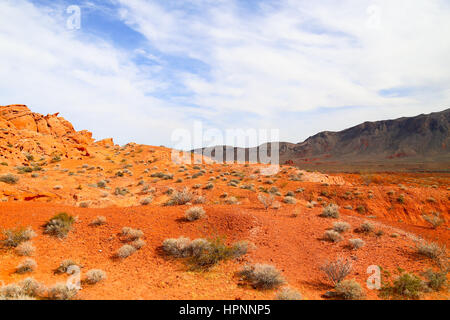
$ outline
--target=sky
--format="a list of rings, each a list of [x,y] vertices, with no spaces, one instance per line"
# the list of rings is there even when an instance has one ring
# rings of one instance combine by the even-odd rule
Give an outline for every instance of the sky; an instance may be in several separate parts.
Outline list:
[[[450,108],[450,0],[322,0],[318,1],[302,0],[101,0],[0,0],[0,105],[25,104],[38,113],[59,113],[74,124],[77,130],[87,129],[93,132],[96,139],[112,137],[119,144],[134,142],[152,145],[177,146],[172,134],[181,129],[192,131],[195,123],[200,121],[204,129],[214,129],[223,132],[228,129],[279,129],[279,140],[297,143],[321,131],[338,131],[366,121],[376,121],[439,111]],[[80,9],[80,24],[78,29],[76,12],[67,9],[75,6]]]

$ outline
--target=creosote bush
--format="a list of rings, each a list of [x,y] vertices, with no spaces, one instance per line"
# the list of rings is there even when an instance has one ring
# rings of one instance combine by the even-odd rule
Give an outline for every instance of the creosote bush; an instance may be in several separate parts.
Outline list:
[[[276,295],[276,299],[279,300],[302,300],[302,295],[297,291],[293,289],[288,287],[285,287],[279,291]]]
[[[22,243],[30,240],[35,237],[36,237],[36,234],[30,227],[26,228],[22,227],[18,227],[20,228],[4,230],[3,234],[5,238],[4,240],[0,241],[1,244],[7,248],[12,248],[16,247]]]
[[[246,266],[238,273],[241,277],[256,289],[267,290],[276,288],[280,286],[285,283],[285,281],[280,272],[274,266],[265,264],[254,264],[256,265]]]
[[[332,218],[339,218],[339,207],[335,204],[329,204],[329,205],[325,207],[320,215],[321,217]]]
[[[205,217],[205,212],[203,208],[201,207],[194,207],[190,208],[186,211],[185,216],[186,220],[191,221],[199,220],[200,219]]]
[[[75,221],[74,217],[68,214],[63,212],[58,214],[53,217],[45,224],[44,228],[44,233],[60,238],[65,238],[70,230],[71,230],[72,226]]]

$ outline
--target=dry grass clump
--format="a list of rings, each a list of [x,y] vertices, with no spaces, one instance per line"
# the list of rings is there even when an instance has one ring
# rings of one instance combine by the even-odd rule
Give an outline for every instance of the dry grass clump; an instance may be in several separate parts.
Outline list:
[[[340,233],[333,230],[327,230],[324,234],[323,239],[324,237],[324,240],[332,242],[339,242],[343,240],[343,238]]]
[[[61,238],[65,238],[71,229],[73,224],[76,220],[74,217],[64,212],[56,215],[49,220],[44,226],[44,233]]]
[[[416,242],[416,249],[418,254],[425,256],[438,262],[439,263],[442,261],[446,260],[447,255],[445,246],[441,246],[438,244],[434,242],[426,242],[425,240],[421,240]]]
[[[122,259],[126,258],[130,256],[134,253],[136,252],[136,248],[131,245],[125,244],[127,245],[124,245],[117,251],[116,255],[117,257]]]
[[[297,202],[296,198],[295,198],[292,196],[286,196],[285,198],[284,196],[283,202],[287,204],[296,204]]]
[[[361,248],[365,245],[365,243],[362,239],[356,238],[354,239],[349,239],[349,244],[351,248],[355,250]]]
[[[322,271],[326,274],[329,279],[335,286],[339,283],[351,272],[352,268],[352,264],[350,260],[345,260],[341,258],[338,258],[338,259],[332,262],[328,262],[324,264],[321,268]]]
[[[38,297],[43,297],[47,289],[41,284],[32,278],[27,278],[17,284],[13,284],[2,286],[0,288],[0,300],[34,300]]]
[[[189,208],[185,213],[185,216],[186,220],[191,221],[195,221],[205,217],[205,210],[201,207],[191,207],[193,208]]]
[[[248,249],[248,243],[244,241],[238,242],[228,247],[220,236],[209,240],[203,239],[196,239],[192,241],[189,238],[181,237],[177,239],[167,239],[163,242],[162,249],[168,255],[178,258],[188,258],[187,263],[192,269],[208,269],[215,265],[220,261],[239,257],[247,253]]]
[[[274,197],[272,194],[268,194],[266,197],[264,194],[260,193],[261,194],[258,194],[257,198],[263,205],[266,211],[270,207],[271,207],[274,201]]]
[[[35,247],[33,246],[31,241],[25,241],[27,242],[23,242],[15,248],[16,253],[20,256],[32,256],[35,252]]]
[[[242,278],[249,283],[255,288],[264,290],[269,289],[273,289],[278,287],[285,283],[285,281],[280,272],[274,266],[265,264],[254,264],[256,265],[246,266],[238,273]]]
[[[432,213],[434,214],[428,215],[422,215],[423,219],[430,224],[433,229],[436,229],[444,223],[446,221],[442,218],[441,218],[440,214],[436,212]]]
[[[339,218],[339,206],[338,206],[335,204],[329,204],[329,205],[325,207],[320,215],[321,217],[332,218]]]
[[[339,233],[343,233],[349,230],[350,228],[350,224],[346,222],[335,222],[333,225],[333,230]]]
[[[56,274],[61,274],[66,273],[68,272],[70,267],[73,266],[78,266],[79,268],[79,264],[76,262],[70,259],[65,259],[67,260],[63,260],[55,271]]]
[[[230,205],[239,204],[239,202],[237,198],[233,196],[229,197],[225,200],[226,205],[227,204]]]
[[[165,204],[169,206],[176,205],[183,205],[190,202],[194,197],[193,193],[189,190],[190,189],[186,187],[181,191],[174,191],[171,195],[170,200]]]
[[[74,288],[70,288],[67,284],[63,283],[58,283],[48,289],[48,298],[51,300],[70,300],[74,298],[77,294],[78,291]]]
[[[340,282],[336,285],[335,289],[337,296],[341,297],[346,300],[359,300],[363,298],[364,296],[364,292],[360,284],[353,279],[349,280],[344,280]]]
[[[19,179],[18,177],[11,174],[7,174],[5,175],[1,175],[0,178],[0,182],[3,182],[9,184],[15,184],[17,183]]]
[[[144,206],[149,205],[151,202],[152,204],[153,199],[154,198],[150,196],[148,197],[147,197],[141,200],[140,204]]]
[[[106,224],[107,219],[105,218],[107,217],[101,216],[97,216],[91,223],[92,226],[100,226]]]
[[[143,231],[139,230],[140,229],[135,229],[128,227],[124,227],[123,229],[122,227],[121,235],[124,236],[126,241],[133,241],[137,239],[142,238],[144,235]]]
[[[95,284],[106,279],[106,274],[103,270],[97,269],[90,269],[86,274],[85,282],[89,284]]]
[[[277,293],[276,298],[278,300],[302,300],[302,295],[297,291],[293,289],[288,287],[285,287]]]
[[[368,222],[363,222],[358,229],[358,232],[363,233],[368,233],[373,232],[374,228],[374,225],[372,223]]]
[[[33,259],[28,258],[24,260],[16,267],[16,273],[21,274],[33,272],[37,268],[37,264],[35,260]]]
[[[147,243],[143,240],[141,239],[137,239],[133,241],[132,240],[131,244],[135,249],[139,250],[145,246],[146,244]]]
[[[8,248],[14,248],[21,244],[23,242],[28,241],[35,237],[36,237],[36,233],[29,227],[28,228],[20,227],[20,228],[5,230],[3,232],[5,239],[0,242],[2,245]]]

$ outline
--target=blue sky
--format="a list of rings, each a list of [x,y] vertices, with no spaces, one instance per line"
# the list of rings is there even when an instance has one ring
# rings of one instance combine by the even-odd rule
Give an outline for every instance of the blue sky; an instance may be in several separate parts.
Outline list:
[[[171,136],[176,129],[192,129],[194,121],[202,121],[205,128],[224,129],[279,129],[282,141],[298,142],[322,130],[341,130],[358,123],[439,111],[449,107],[450,89],[450,38],[443,35],[450,35],[450,5],[446,0],[370,0],[317,1],[297,0],[268,1],[206,0],[165,1],[141,0],[3,0],[0,4],[0,104],[27,104],[34,112],[47,113],[59,112],[79,129],[89,129],[97,139],[112,137],[121,144],[132,141],[145,144],[174,146]],[[72,4],[81,8],[81,30],[68,30],[65,23],[70,16],[66,10]]]

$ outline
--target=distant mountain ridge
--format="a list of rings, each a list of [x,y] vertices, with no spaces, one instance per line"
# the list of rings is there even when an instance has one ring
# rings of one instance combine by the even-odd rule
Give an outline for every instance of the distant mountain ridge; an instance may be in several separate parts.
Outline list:
[[[279,142],[280,163],[298,164],[312,162],[332,162],[336,161],[348,163],[365,161],[376,162],[402,159],[408,161],[413,159],[418,162],[449,161],[450,157],[449,147],[450,141],[449,129],[450,125],[450,108],[446,110],[429,114],[423,114],[413,117],[405,117],[393,120],[387,120],[372,122],[365,122],[356,126],[337,132],[324,131],[310,137],[303,142],[297,143]],[[255,148],[234,148],[235,153],[239,150],[244,151],[248,159],[249,154],[257,153],[261,147],[271,146],[269,144],[265,144]],[[214,147],[193,150],[197,153],[210,152]],[[231,147],[222,146],[224,150]],[[214,158],[214,150],[211,154]]]

